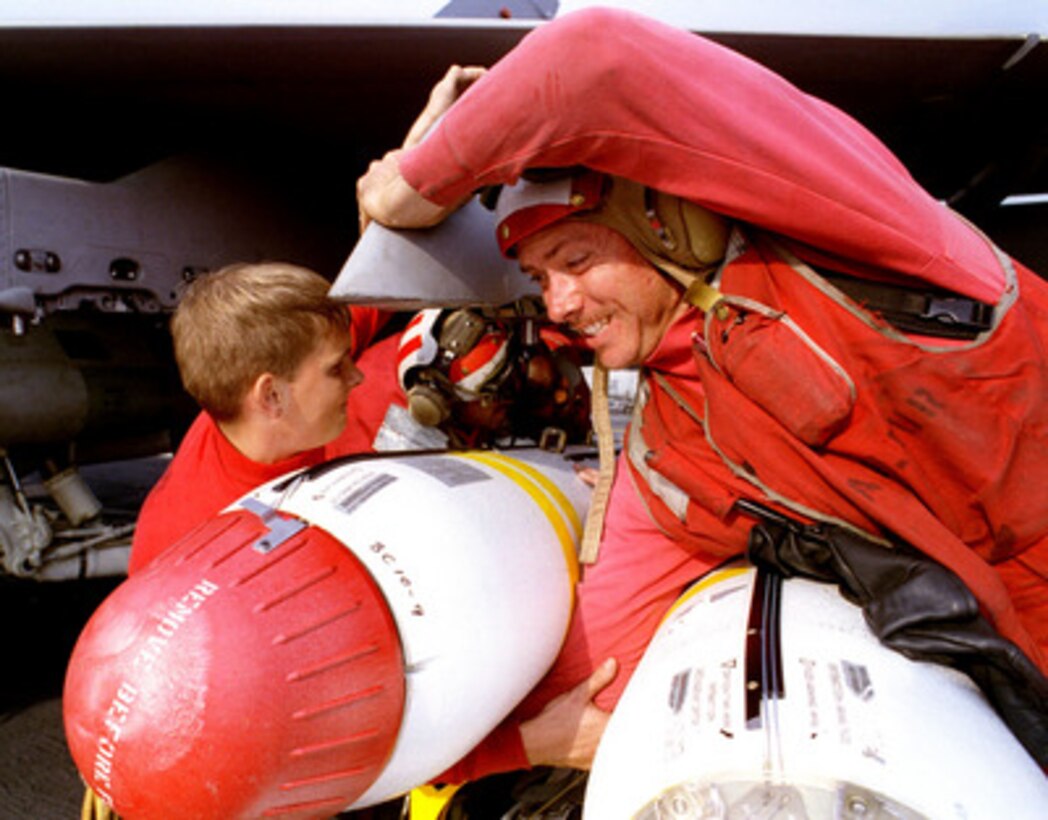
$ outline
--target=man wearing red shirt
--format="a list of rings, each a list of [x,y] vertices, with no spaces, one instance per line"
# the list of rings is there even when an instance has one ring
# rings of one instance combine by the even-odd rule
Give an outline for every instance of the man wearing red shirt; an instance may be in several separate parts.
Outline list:
[[[129,573],[137,572],[166,548],[254,488],[285,473],[316,464],[334,455],[324,448],[340,437],[347,423],[347,399],[365,377],[354,362],[382,326],[386,317],[373,308],[347,307],[329,298],[329,282],[314,272],[288,264],[232,265],[198,279],[188,288],[171,322],[176,358],[185,387],[202,408],[163,475],[148,495],[138,518],[129,563]],[[338,453],[369,448],[364,439],[372,425],[364,425],[352,440],[343,441]]]
[[[596,194],[581,189],[586,173],[561,180],[563,191],[534,193],[500,209],[499,242],[542,287],[550,317],[569,325],[605,367],[643,367],[641,402],[615,477],[598,563],[586,570],[570,635],[554,668],[526,702],[447,777],[457,780],[535,764],[587,766],[604,723],[659,619],[687,581],[746,546],[755,522],[739,501],[869,538],[879,544],[903,540],[951,569],[976,594],[972,604],[1032,662],[1044,665],[1048,561],[1047,393],[1048,287],[922,189],[883,144],[847,115],[743,57],[695,35],[625,12],[590,9],[565,16],[536,30],[467,90],[419,145],[386,154],[357,184],[362,216],[396,228],[435,225],[482,187],[515,184],[527,170],[582,167],[597,177]],[[945,338],[941,326],[900,327],[875,305],[909,290],[965,309],[960,336]],[[605,217],[619,188],[639,225]],[[691,210],[699,214],[696,237],[665,217]],[[622,672],[609,686],[608,656],[618,657]],[[693,237],[709,252],[689,255]]]

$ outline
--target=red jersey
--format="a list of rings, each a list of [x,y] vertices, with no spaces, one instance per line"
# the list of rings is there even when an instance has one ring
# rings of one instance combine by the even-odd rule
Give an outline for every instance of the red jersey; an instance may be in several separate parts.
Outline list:
[[[273,464],[265,464],[248,459],[232,445],[207,413],[201,412],[188,431],[169,465],[147,497],[139,514],[133,538],[128,570],[129,574],[136,572],[193,529],[213,518],[231,503],[260,485],[291,471],[316,464],[323,460],[324,448],[316,448]]]
[[[336,454],[370,449],[374,433],[371,416],[384,410],[395,394],[379,363],[364,350],[387,321],[390,314],[372,308],[354,306],[350,308],[353,342],[350,355],[364,363],[365,382],[350,392],[347,402],[347,428],[336,442],[342,442],[338,453],[329,452],[330,445],[300,453],[273,464],[263,464],[246,457],[232,445],[207,413],[200,413],[181,442],[171,462],[145,500],[137,520],[129,562],[129,574],[137,571],[191,530],[212,518],[232,503],[255,488],[288,472],[317,464]],[[367,401],[356,393],[367,385],[369,377],[375,381],[365,392]]]

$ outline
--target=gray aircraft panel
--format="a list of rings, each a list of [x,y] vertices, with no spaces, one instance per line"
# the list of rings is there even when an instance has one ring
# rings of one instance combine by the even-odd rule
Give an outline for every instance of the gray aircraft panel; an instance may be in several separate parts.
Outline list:
[[[347,260],[331,290],[332,296],[351,302],[374,304],[394,310],[414,310],[432,306],[503,305],[529,294],[538,294],[538,288],[521,273],[517,264],[502,256],[496,245],[493,214],[474,199],[439,226],[428,230],[392,230],[376,223],[369,225]]]

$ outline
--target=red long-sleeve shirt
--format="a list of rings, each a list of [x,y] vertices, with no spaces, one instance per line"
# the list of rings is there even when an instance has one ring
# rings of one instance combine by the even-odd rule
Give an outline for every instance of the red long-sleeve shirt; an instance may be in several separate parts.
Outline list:
[[[776,234],[804,261],[891,283],[921,281],[988,302],[997,302],[1006,284],[1000,261],[978,232],[930,196],[877,138],[845,113],[798,90],[782,78],[742,56],[695,35],[628,12],[594,8],[568,15],[534,31],[465,93],[422,143],[400,155],[400,172],[417,193],[448,207],[482,186],[514,182],[525,168],[583,166],[636,180]],[[617,681],[596,700],[604,709],[613,706],[661,616],[682,586],[710,564],[671,541],[651,524],[624,468],[619,468],[599,560],[579,590],[579,608],[561,656],[548,676],[508,720],[442,778],[455,781],[527,765],[518,726],[557,694],[586,678],[604,657],[615,654],[623,665]],[[668,345],[654,355],[672,357],[689,346]],[[720,525],[711,517],[711,533]]]
[[[347,426],[337,440],[329,445],[293,455],[274,464],[256,462],[238,451],[206,412],[201,412],[190,427],[165,471],[147,497],[137,519],[129,562],[129,574],[135,573],[187,533],[215,516],[230,504],[257,487],[286,473],[314,465],[337,455],[368,450],[386,407],[400,393],[395,378],[395,364],[389,355],[381,356],[364,351],[388,319],[388,315],[373,308],[351,307],[353,342],[350,355],[363,365],[364,383],[350,392],[347,402]],[[355,394],[366,387],[367,401]],[[388,349],[380,344],[375,348]]]
[[[778,75],[743,56],[706,39],[629,12],[587,8],[536,29],[462,96],[422,143],[400,156],[400,172],[414,189],[437,204],[449,205],[483,185],[512,182],[528,167],[580,165],[632,179],[790,238],[801,258],[853,273],[893,281],[915,278],[988,302],[996,301],[1004,282],[998,261],[975,231],[916,184],[907,170],[874,135],[842,111],[797,89]]]

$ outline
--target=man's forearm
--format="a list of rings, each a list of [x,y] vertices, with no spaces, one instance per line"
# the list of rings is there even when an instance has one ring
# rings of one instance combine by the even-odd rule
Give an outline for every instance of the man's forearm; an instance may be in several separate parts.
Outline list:
[[[368,172],[357,182],[357,194],[361,233],[372,220],[393,228],[415,228],[430,227],[439,223],[454,209],[441,206],[429,201],[409,185],[400,173],[398,156],[402,152],[398,149],[387,153],[384,157],[371,163]]]

